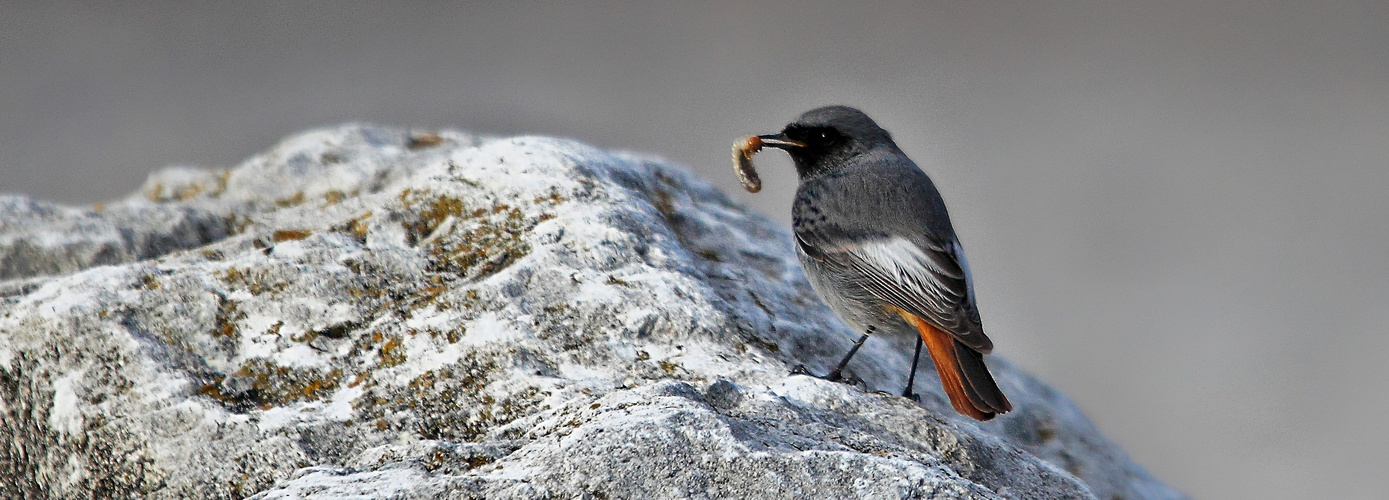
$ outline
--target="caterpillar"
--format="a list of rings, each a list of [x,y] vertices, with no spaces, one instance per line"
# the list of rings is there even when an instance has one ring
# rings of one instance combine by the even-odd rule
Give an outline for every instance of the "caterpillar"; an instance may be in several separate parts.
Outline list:
[[[751,193],[758,193],[761,188],[761,181],[751,161],[753,155],[760,151],[763,146],[762,140],[757,136],[749,136],[735,141],[732,150],[732,157],[735,172],[745,189]]]

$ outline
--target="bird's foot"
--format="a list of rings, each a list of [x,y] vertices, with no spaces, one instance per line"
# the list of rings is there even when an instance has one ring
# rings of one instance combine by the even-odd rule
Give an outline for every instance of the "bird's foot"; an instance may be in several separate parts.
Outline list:
[[[918,403],[920,402],[920,396],[914,392],[914,385],[910,380],[900,395],[903,397],[911,400]]]
[[[845,378],[840,371],[834,371],[824,376],[813,374],[803,365],[798,365],[791,370],[791,375],[802,375],[820,379],[832,382],[842,383],[850,385],[855,385],[858,380]]]
[[[918,403],[921,401],[919,394],[913,392],[907,391],[900,393],[877,390],[873,393],[877,394],[895,396],[900,396]]]

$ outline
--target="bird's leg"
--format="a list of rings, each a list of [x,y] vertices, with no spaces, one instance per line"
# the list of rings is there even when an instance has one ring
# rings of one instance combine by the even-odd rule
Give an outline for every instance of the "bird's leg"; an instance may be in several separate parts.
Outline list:
[[[842,373],[847,364],[857,351],[875,330],[876,326],[870,325],[859,339],[853,343],[853,347],[849,351],[829,374],[823,377],[814,375],[808,372],[803,365],[799,366],[792,370],[792,374],[808,375],[814,377],[836,382],[843,380]]]
[[[917,335],[915,350],[907,383],[902,395],[908,398],[919,401],[919,398],[913,393],[914,377],[918,366],[919,358],[923,343],[923,339]]]

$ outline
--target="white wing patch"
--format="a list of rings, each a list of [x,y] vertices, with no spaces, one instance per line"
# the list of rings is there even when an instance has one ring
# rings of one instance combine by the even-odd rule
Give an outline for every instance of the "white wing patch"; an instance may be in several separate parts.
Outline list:
[[[860,285],[884,301],[914,312],[948,332],[967,345],[983,352],[991,350],[991,344],[978,327],[978,321],[971,302],[973,294],[972,280],[959,243],[954,241],[942,246],[932,245],[924,248],[902,237],[893,236],[859,244],[840,255],[848,257],[846,264],[863,275],[867,279]]]
[[[910,300],[914,299],[927,301],[938,316],[949,315],[965,298],[960,290],[945,283],[943,279],[961,280],[965,276],[944,248],[923,249],[907,239],[895,236],[889,238],[860,244],[851,254],[863,271],[887,280],[903,291],[915,291],[900,299]]]
[[[956,268],[965,268],[964,264],[944,261],[951,258],[946,248],[932,247],[933,252],[928,252],[905,238],[893,236],[886,239],[869,242],[858,246],[857,252],[880,269],[896,269],[898,273],[909,275],[916,274],[914,268],[924,268],[932,273],[957,279],[966,278],[968,274],[967,269],[963,274]],[[954,241],[952,250],[959,256],[958,243]]]

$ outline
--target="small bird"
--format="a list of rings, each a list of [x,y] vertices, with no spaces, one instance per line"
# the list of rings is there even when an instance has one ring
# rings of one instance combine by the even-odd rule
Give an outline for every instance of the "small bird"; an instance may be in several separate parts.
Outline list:
[[[750,137],[735,147],[735,167],[751,172],[749,157],[763,146],[785,150],[793,160],[800,181],[792,209],[797,254],[816,292],[847,324],[864,333],[825,379],[837,381],[854,353],[875,332],[916,337],[916,349],[903,396],[914,397],[912,386],[923,342],[927,348],[953,407],[962,414],[984,422],[1012,409],[982,359],[994,347],[982,328],[969,267],[943,201],[932,181],[894,142],[891,135],[860,110],[844,106],[828,106],[807,111],[777,134]]]

